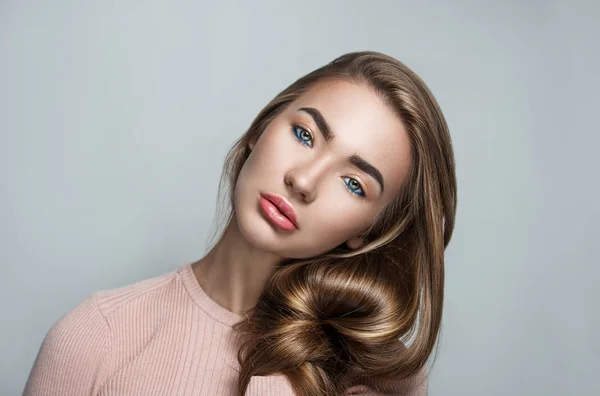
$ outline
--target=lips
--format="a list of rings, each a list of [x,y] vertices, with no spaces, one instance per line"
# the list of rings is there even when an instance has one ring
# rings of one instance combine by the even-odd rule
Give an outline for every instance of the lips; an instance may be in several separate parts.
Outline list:
[[[299,229],[295,213],[292,206],[286,200],[286,199],[276,194],[260,193],[260,195],[275,205],[278,210],[286,217]]]

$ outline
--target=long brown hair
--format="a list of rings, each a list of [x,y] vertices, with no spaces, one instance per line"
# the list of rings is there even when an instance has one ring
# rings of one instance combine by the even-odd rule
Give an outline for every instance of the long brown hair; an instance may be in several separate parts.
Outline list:
[[[407,66],[390,56],[374,51],[346,53],[295,81],[262,109],[243,136],[236,141],[227,155],[219,187],[220,197],[224,181],[228,182],[229,208],[227,226],[235,213],[233,192],[241,169],[250,152],[248,143],[256,139],[276,116],[317,82],[327,78],[338,78],[369,85],[400,118],[408,134],[411,146],[411,167],[399,194],[375,219],[365,235],[365,244],[354,251],[343,244],[324,254],[307,259],[287,259],[278,266],[255,307],[247,315],[248,319],[235,325],[245,341],[239,350],[238,359],[241,366],[238,383],[240,396],[244,395],[252,375],[286,374],[297,394],[315,396],[336,395],[367,378],[399,380],[410,377],[423,369],[438,343],[444,296],[444,253],[454,229],[457,195],[454,156],[448,127],[437,102],[424,82]]]

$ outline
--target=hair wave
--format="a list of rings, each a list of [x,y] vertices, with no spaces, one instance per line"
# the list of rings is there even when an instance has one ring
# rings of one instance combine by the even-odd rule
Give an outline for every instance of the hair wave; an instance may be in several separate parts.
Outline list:
[[[373,51],[347,53],[295,81],[262,109],[243,136],[236,141],[227,155],[219,187],[219,197],[226,181],[229,200],[228,226],[235,212],[233,192],[241,169],[250,152],[248,143],[259,136],[273,119],[314,84],[328,78],[340,78],[370,86],[397,115],[405,126],[411,146],[411,165],[398,196],[379,214],[365,234],[365,244],[354,251],[343,244],[322,255],[308,259],[288,259],[280,264],[255,306],[247,315],[248,319],[234,326],[244,340],[238,354],[240,369],[238,384],[240,396],[245,393],[251,377],[257,375],[286,374],[297,394],[316,396],[341,394],[352,385],[368,383],[374,379],[398,381],[413,376],[423,369],[438,343],[444,296],[444,252],[454,230],[457,195],[454,157],[449,130],[439,105],[421,78],[401,62],[390,56]]]

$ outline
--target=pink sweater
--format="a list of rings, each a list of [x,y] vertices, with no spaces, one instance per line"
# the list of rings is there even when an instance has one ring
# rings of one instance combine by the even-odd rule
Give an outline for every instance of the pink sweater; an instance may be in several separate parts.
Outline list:
[[[230,326],[244,318],[227,310],[209,298],[197,281],[190,264],[185,264],[168,273],[120,288],[93,293],[54,324],[43,341],[24,390],[24,396],[137,395],[233,395],[237,388],[237,337]],[[347,390],[347,395],[399,395],[422,396],[427,394],[427,383],[423,374],[407,380],[394,382],[376,392],[374,388],[384,384],[359,385]],[[246,396],[290,396],[295,395],[285,375],[252,376]]]

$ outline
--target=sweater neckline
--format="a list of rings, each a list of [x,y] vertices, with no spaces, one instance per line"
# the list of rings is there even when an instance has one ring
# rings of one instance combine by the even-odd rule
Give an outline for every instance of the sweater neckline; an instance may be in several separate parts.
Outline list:
[[[186,263],[180,267],[179,271],[183,284],[192,300],[210,316],[220,322],[230,327],[237,323],[245,319],[245,317],[228,310],[210,298],[202,288],[198,282],[192,268],[192,263]]]

